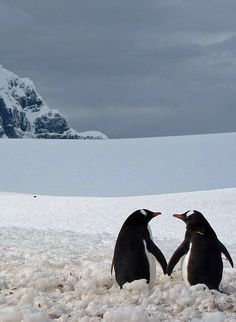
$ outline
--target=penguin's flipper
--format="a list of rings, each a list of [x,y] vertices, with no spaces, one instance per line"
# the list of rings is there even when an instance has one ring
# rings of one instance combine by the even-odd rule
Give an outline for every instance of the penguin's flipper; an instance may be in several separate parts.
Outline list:
[[[189,239],[185,239],[181,244],[176,250],[172,256],[168,264],[167,269],[167,273],[169,276],[171,275],[174,268],[180,259],[188,252],[189,248]]]
[[[233,263],[233,261],[228,251],[224,245],[219,240],[220,249],[221,251],[226,257],[230,263],[232,267],[234,266]]]
[[[113,257],[111,268],[111,276],[113,272],[114,263],[114,259]]]
[[[160,249],[156,246],[154,242],[150,239],[147,243],[147,247],[148,251],[152,253],[160,264],[162,268],[164,274],[168,273],[167,272],[167,262],[164,255],[163,254]]]

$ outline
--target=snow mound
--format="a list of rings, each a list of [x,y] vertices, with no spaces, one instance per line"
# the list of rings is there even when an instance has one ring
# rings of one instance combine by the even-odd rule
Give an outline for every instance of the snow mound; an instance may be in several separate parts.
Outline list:
[[[163,274],[161,268],[157,263],[157,274],[154,286],[150,291],[144,279],[125,284],[121,291],[110,271],[115,242],[121,226],[129,214],[135,209],[146,208],[162,211],[162,215],[150,222],[155,242],[169,260],[174,251],[182,240],[185,232],[184,224],[171,216],[173,212],[196,208],[202,211],[217,233],[218,237],[227,247],[235,263],[236,261],[236,235],[235,231],[236,221],[236,188],[214,191],[126,198],[103,198],[57,197],[9,194],[0,193],[0,221],[2,225],[0,237],[0,322],[45,322],[49,321],[66,322],[96,322],[100,321],[111,322],[123,322],[190,321],[194,322],[205,321],[236,321],[236,270],[224,259],[224,271],[220,288],[224,293],[210,290],[203,284],[187,287],[182,280],[179,265],[171,278]]]
[[[198,285],[187,288],[181,279],[179,270],[172,279],[162,274],[161,268],[157,265],[157,276],[154,288],[150,292],[144,280],[127,283],[121,291],[113,277],[110,276],[110,269],[115,236],[101,233],[94,236],[64,231],[43,231],[14,228],[1,228],[0,250],[2,254],[0,262],[1,269],[0,276],[0,321],[28,322],[63,321],[75,322],[80,321],[134,322],[175,321],[217,321],[235,320],[236,316],[236,270],[231,268],[226,264],[222,286],[231,294],[228,295],[207,289],[206,285]],[[164,245],[162,248],[165,253],[170,253],[170,249]],[[236,253],[234,248],[233,257],[235,258]]]

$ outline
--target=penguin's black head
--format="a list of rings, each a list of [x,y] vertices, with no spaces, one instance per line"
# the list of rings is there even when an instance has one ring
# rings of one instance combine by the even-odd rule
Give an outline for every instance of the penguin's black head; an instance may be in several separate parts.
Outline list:
[[[139,225],[147,225],[150,220],[157,216],[161,214],[161,212],[155,212],[145,209],[140,209],[134,212],[127,218],[126,223],[126,224]]]
[[[200,212],[195,210],[190,210],[192,211],[188,211],[182,214],[174,214],[173,216],[182,220],[186,223],[187,227],[193,231],[199,232],[203,232],[202,233],[212,229],[205,217]]]
[[[182,214],[174,214],[173,216],[182,220],[187,224],[191,222],[195,222],[201,220],[201,216],[202,217],[204,218],[202,214],[199,212],[195,210],[189,210]]]

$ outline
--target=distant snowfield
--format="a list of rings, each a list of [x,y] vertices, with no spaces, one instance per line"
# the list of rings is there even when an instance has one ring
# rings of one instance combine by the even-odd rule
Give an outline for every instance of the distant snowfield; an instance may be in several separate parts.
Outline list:
[[[168,260],[183,239],[185,228],[182,222],[172,217],[173,213],[196,209],[203,213],[217,233],[218,238],[226,245],[236,265],[236,133],[223,134],[140,139],[89,141],[69,140],[0,140],[0,192],[0,247],[0,322],[46,322],[50,321],[65,322],[104,322],[209,321],[223,322],[236,320],[236,270],[224,259],[224,274],[220,288],[229,295],[205,289],[202,284],[189,288],[185,286],[177,269],[172,278],[163,275],[158,263],[156,283],[151,291],[147,289],[145,281],[140,280],[126,285],[121,291],[110,273],[111,264],[115,242],[122,224],[129,214],[138,209],[145,208],[163,213],[150,223],[155,241]],[[200,192],[182,192],[195,190]]]
[[[74,140],[46,140],[18,139],[14,140],[0,139],[0,166],[1,172],[0,191],[50,195],[73,196],[88,196],[107,197],[149,195],[177,192],[205,190],[236,187],[236,133],[228,133],[226,134],[217,134],[152,138],[92,141]]]
[[[184,224],[177,219],[172,217],[173,213],[195,208],[203,213],[217,233],[218,237],[227,247],[236,264],[236,189],[219,190],[147,196],[116,198],[57,197],[2,193],[0,195],[0,221],[1,225],[0,244],[0,322],[45,322],[49,321],[90,322],[104,321],[109,322],[116,322],[199,321],[236,321],[236,270],[224,259],[224,273],[221,289],[231,295],[208,290],[201,284],[189,288],[184,285],[178,269],[172,278],[163,275],[158,264],[156,282],[153,289],[149,292],[144,281],[140,280],[127,284],[122,291],[110,275],[110,269],[115,241],[120,228],[127,216],[133,211],[140,208],[162,211],[162,215],[152,220],[150,224],[156,242],[168,260],[183,238],[185,229]]]

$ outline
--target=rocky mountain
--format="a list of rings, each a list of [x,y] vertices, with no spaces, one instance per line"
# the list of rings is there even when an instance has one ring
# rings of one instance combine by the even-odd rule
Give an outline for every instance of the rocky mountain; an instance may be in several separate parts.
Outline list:
[[[4,68],[0,64],[0,138],[23,138],[74,139],[105,139],[107,138],[103,133],[95,131],[90,131],[79,133],[72,129],[66,120],[57,110],[51,109],[47,106],[42,97],[38,94],[32,81],[27,78],[20,78],[15,74]]]

